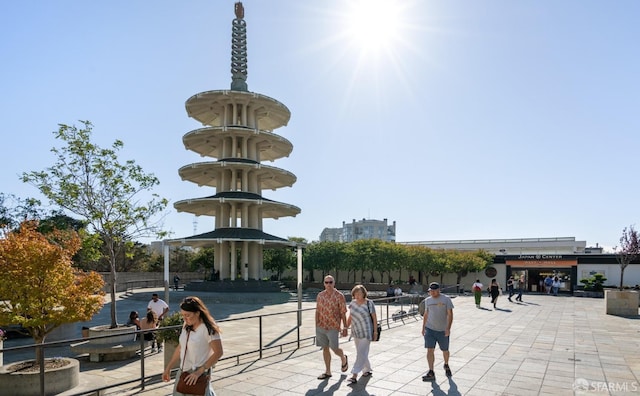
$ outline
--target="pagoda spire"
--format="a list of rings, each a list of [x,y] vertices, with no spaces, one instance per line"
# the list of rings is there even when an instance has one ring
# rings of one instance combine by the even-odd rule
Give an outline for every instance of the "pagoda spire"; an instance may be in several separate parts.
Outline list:
[[[232,43],[231,66],[232,79],[231,86],[231,90],[240,91],[248,91],[248,86],[246,82],[247,78],[247,44],[246,23],[244,19],[244,10],[242,2],[235,2],[235,13],[236,17],[233,21],[232,30]]]

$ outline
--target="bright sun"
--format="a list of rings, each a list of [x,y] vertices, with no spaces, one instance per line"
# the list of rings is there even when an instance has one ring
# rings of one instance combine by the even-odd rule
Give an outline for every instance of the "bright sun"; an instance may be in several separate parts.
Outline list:
[[[347,35],[352,41],[352,45],[359,47],[360,51],[371,52],[386,51],[398,39],[402,21],[401,12],[401,6],[397,1],[389,0],[354,0],[350,2],[350,8],[348,16],[346,20],[347,26]]]

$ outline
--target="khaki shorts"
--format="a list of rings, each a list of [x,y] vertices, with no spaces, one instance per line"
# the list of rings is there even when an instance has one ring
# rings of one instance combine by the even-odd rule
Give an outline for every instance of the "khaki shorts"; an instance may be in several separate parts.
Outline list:
[[[334,350],[339,348],[339,333],[337,329],[331,329],[329,330],[318,327],[316,327],[316,345],[322,347],[330,346],[328,347]]]

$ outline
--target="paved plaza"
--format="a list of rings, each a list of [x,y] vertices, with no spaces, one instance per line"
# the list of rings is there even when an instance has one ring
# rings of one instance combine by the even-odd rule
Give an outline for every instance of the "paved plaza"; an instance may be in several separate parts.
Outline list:
[[[382,341],[372,344],[370,356],[374,372],[372,377],[358,380],[356,385],[348,386],[346,380],[351,373],[340,374],[338,357],[334,357],[332,362],[333,376],[327,380],[317,380],[317,376],[323,372],[324,366],[320,350],[307,341],[301,349],[292,349],[279,354],[270,351],[264,359],[247,358],[219,363],[213,375],[213,386],[218,396],[269,395],[484,395],[625,395],[640,394],[640,319],[605,315],[603,299],[525,295],[523,303],[509,303],[505,297],[500,298],[497,311],[491,309],[487,298],[483,298],[483,309],[476,309],[472,296],[459,296],[454,299],[454,321],[451,339],[450,365],[454,376],[449,379],[444,376],[441,353],[436,349],[436,381],[432,383],[421,381],[427,368],[420,321],[409,317],[402,326],[395,322],[391,329],[383,328]],[[95,383],[106,384],[140,376],[140,361],[97,363],[82,362],[81,385],[88,387]],[[266,306],[238,304],[241,314],[232,314],[235,305],[231,303],[210,306],[213,312],[228,312],[220,315],[229,318],[296,309],[297,303],[285,302]],[[242,320],[222,323],[225,355],[236,354],[244,345],[247,329]],[[106,395],[140,395],[151,396],[170,395],[174,384],[153,381],[140,391],[139,383],[106,391]],[[161,354],[155,354],[146,360],[146,375],[161,373],[163,362]],[[313,311],[308,311],[304,317],[302,335],[313,335]],[[292,325],[279,319],[268,330],[289,335]],[[355,360],[354,343],[345,338],[340,341],[352,364]],[[118,310],[127,312],[132,304],[141,304],[144,297],[119,301]],[[314,307],[313,302],[304,302],[303,308]],[[176,297],[185,296],[177,291]]]

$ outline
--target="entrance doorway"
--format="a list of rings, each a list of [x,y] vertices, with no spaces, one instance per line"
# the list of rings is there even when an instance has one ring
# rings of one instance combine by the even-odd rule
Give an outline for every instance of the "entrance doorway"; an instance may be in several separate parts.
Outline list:
[[[548,288],[544,285],[544,280],[547,276],[551,276],[552,279],[557,277],[560,282],[559,292],[571,292],[571,268],[536,268],[534,269],[514,270],[512,274],[516,280],[520,275],[524,274],[526,282],[526,291],[532,292],[545,293],[549,292]]]

